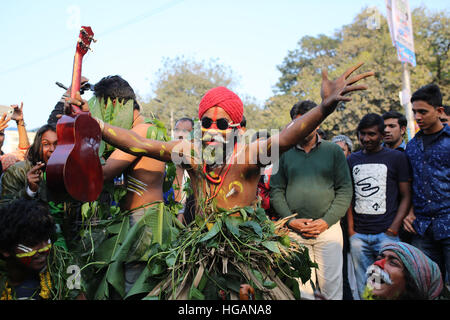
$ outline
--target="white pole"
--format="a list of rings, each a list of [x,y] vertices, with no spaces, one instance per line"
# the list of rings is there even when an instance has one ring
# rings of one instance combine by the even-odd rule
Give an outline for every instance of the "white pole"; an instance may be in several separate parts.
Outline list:
[[[414,137],[415,133],[415,123],[414,116],[412,110],[412,105],[410,101],[411,97],[410,80],[409,73],[406,62],[402,62],[402,90],[401,95],[402,97],[401,102],[403,106],[405,112],[405,116],[407,120],[407,124],[408,142]]]
[[[174,139],[174,125],[173,120],[174,122],[173,115],[173,110],[171,106],[170,111],[170,116],[171,132],[171,139]]]

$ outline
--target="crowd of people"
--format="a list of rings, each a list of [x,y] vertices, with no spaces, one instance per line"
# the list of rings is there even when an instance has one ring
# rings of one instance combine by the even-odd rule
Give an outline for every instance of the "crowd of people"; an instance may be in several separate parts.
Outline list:
[[[54,280],[59,276],[50,265],[58,257],[54,251],[83,256],[100,248],[113,247],[105,273],[66,297],[74,299],[108,299],[141,298],[147,296],[174,297],[163,292],[173,291],[177,300],[197,296],[221,299],[316,299],[339,300],[368,299],[431,299],[448,298],[450,263],[450,147],[449,108],[443,105],[439,87],[432,84],[417,89],[411,97],[412,108],[419,130],[411,141],[405,142],[407,123],[404,115],[396,111],[389,111],[381,115],[370,112],[361,118],[355,133],[356,143],[348,136],[338,134],[327,141],[320,133],[320,125],[341,101],[351,101],[349,93],[369,89],[358,82],[373,75],[373,71],[353,75],[360,65],[348,69],[340,78],[331,81],[323,71],[321,103],[305,100],[297,102],[290,111],[292,121],[275,136],[262,129],[248,139],[242,101],[235,93],[222,86],[206,91],[200,102],[198,115],[188,115],[175,121],[174,135],[170,140],[157,120],[143,117],[132,87],[121,76],[106,76],[94,85],[94,97],[87,102],[79,95],[70,98],[70,87],[49,115],[48,122],[37,131],[33,143],[28,145],[22,107],[13,106],[20,138],[18,149],[13,160],[4,160],[8,155],[1,155],[2,168],[0,210],[0,299],[59,299],[65,283]],[[62,114],[71,114],[70,105],[76,105],[93,116],[100,128],[103,141],[99,152],[106,187],[97,201],[108,208],[104,221],[120,221],[101,230],[105,234],[110,231],[115,237],[91,237],[92,247],[84,243],[87,205],[70,197],[56,198],[46,182],[46,166],[58,144],[57,124]],[[166,257],[164,265],[156,258],[172,250],[158,251],[155,242],[164,248],[165,237],[176,244],[195,243],[196,247],[180,252],[185,256],[204,249],[216,250],[199,261],[183,260],[183,265],[192,265],[178,285],[168,281],[158,284],[149,280],[174,267],[179,255]],[[280,280],[274,261],[280,257],[288,261],[299,252],[305,253],[309,272],[306,278],[295,272],[296,264],[289,265],[295,283]],[[228,273],[238,274],[238,287],[221,283],[221,276]],[[261,239],[250,246],[242,236],[244,230],[251,230]],[[206,242],[221,235],[227,240],[228,252],[215,243]],[[163,205],[171,208],[174,218],[166,220]],[[0,122],[0,129],[4,129],[10,119],[4,115]],[[204,260],[220,266],[221,275],[213,274],[215,269]],[[158,228],[174,232],[159,233],[151,219],[158,219]],[[237,240],[236,245],[225,236],[227,231]],[[274,248],[272,239],[286,240]],[[245,254],[252,261],[245,265],[241,259]],[[89,294],[88,286],[95,286],[95,295]],[[255,251],[241,252],[246,245]],[[83,282],[90,277],[80,271]],[[253,270],[258,268],[262,283]],[[128,242],[127,234],[137,235]],[[111,213],[115,207],[123,214]],[[208,267],[209,278],[202,276]],[[92,228],[102,224],[100,218]],[[107,245],[112,238],[116,246]],[[123,190],[120,197],[114,190]]]

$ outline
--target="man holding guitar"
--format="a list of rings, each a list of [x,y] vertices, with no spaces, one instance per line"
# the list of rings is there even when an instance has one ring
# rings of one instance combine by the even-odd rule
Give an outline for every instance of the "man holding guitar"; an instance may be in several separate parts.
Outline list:
[[[106,161],[103,167],[104,182],[111,182],[116,177],[124,175],[126,181],[127,193],[120,203],[121,209],[125,211],[137,208],[130,216],[131,227],[141,218],[149,204],[159,201],[163,201],[163,188],[165,163],[151,158],[132,155],[110,146],[106,146],[102,156]],[[150,129],[155,126],[140,114],[140,108],[137,103],[134,91],[127,81],[116,75],[103,77],[94,87],[94,96],[89,102],[91,113],[104,119],[108,118],[108,122],[125,129],[129,129],[144,138],[149,138]],[[125,288],[126,292],[130,289],[146,265],[141,263],[132,263],[125,266]],[[50,115],[49,122],[61,116],[55,114],[62,111],[59,101]],[[82,77],[82,84],[87,82],[88,78]],[[70,92],[70,87],[66,93]]]

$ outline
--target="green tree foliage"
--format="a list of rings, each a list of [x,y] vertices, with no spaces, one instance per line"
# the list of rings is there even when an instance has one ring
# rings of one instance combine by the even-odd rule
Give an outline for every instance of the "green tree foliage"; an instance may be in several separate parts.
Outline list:
[[[363,81],[369,86],[369,90],[352,95],[352,101],[338,107],[338,111],[333,114],[323,123],[322,127],[331,137],[337,134],[346,134],[356,140],[355,129],[362,116],[370,112],[382,113],[389,110],[404,112],[398,97],[402,86],[401,64],[397,59],[396,51],[392,43],[386,19],[380,13],[380,25],[376,28],[368,28],[368,20],[374,12],[370,10],[363,10],[352,23],[337,30],[333,36],[319,35],[315,37],[305,36],[298,43],[298,48],[288,52],[282,64],[277,67],[281,73],[274,95],[267,101],[263,111],[268,117],[262,125],[271,128],[282,128],[289,120],[289,111],[295,102],[308,99],[320,103],[321,68],[328,67],[330,79],[339,76],[344,70],[360,61],[366,62],[361,71],[376,71],[375,76]],[[444,102],[448,101],[450,95],[449,80],[449,52],[450,42],[449,15],[443,11],[431,13],[424,8],[416,8],[412,13],[417,67],[410,67],[411,88],[413,92],[421,86],[433,82],[439,84],[444,96]],[[276,113],[276,118],[267,119]]]
[[[224,86],[234,91],[238,83],[238,77],[232,72],[231,68],[219,63],[217,59],[213,59],[208,61],[197,61],[193,59],[182,56],[183,57],[167,58],[163,59],[163,67],[158,70],[153,88],[154,97],[140,103],[143,109],[142,113],[147,116],[154,115],[165,124],[169,130],[171,127],[171,112],[173,115],[173,121],[183,117],[197,118],[198,114],[198,107],[201,99],[206,92],[210,89],[219,86]],[[263,123],[263,115],[260,107],[254,98],[248,95],[240,94],[239,95],[244,105],[244,114],[247,120],[247,128],[251,128],[256,129],[258,124]]]
[[[402,76],[401,65],[397,58],[396,50],[392,43],[386,19],[380,14],[379,25],[375,28],[368,28],[369,20],[373,18],[374,10],[363,9],[349,25],[342,26],[331,35],[306,36],[300,39],[296,49],[290,50],[278,68],[282,74],[275,86],[274,94],[261,106],[250,96],[239,94],[244,103],[244,114],[247,119],[247,129],[281,129],[290,122],[289,109],[299,100],[310,100],[320,103],[321,68],[328,67],[330,79],[339,76],[344,70],[360,61],[366,62],[360,71],[376,71],[375,76],[362,81],[370,87],[368,91],[353,93],[352,101],[338,107],[338,111],[331,115],[322,125],[330,138],[337,134],[346,134],[356,142],[355,129],[362,116],[370,112],[382,113],[389,110],[404,112],[399,99],[399,93],[402,88]],[[152,88],[154,95],[150,100],[141,102],[144,114],[148,115],[152,113],[165,124],[167,128],[171,128],[171,111],[174,120],[186,116],[196,118],[199,102],[208,89],[218,86],[225,86],[235,91],[238,86],[238,78],[229,67],[220,64],[218,60],[198,61],[184,56],[164,59],[163,66],[157,73],[157,79]],[[444,97],[444,103],[448,104],[450,94],[449,59],[450,38],[449,17],[446,11],[431,12],[421,6],[413,10],[412,15],[417,66],[413,68],[409,66],[412,93],[421,86],[433,82],[439,85]]]
[[[159,69],[156,76],[157,80],[153,85],[153,91],[155,96],[147,102],[142,102],[143,110],[143,114],[147,114],[153,113],[157,118],[165,123],[168,128],[170,128],[170,118],[172,112],[174,121],[182,117],[189,117],[193,118],[197,117],[199,103],[203,95],[210,89],[217,86],[225,86],[229,88],[233,88],[236,82],[235,77],[230,68],[218,63],[216,60],[204,61],[199,62],[185,57],[178,57],[174,58],[165,58],[163,62],[163,67]]]

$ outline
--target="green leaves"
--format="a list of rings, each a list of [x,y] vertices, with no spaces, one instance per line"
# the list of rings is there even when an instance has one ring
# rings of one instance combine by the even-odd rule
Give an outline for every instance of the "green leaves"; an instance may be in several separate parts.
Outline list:
[[[194,287],[191,287],[189,293],[189,297],[188,295],[189,300],[205,300],[205,296],[203,295],[201,291]]]
[[[401,65],[397,58],[396,50],[392,43],[386,18],[380,14],[380,23],[376,30],[367,28],[367,22],[374,13],[369,10],[363,9],[356,15],[351,23],[341,27],[329,35],[305,36],[299,39],[297,46],[288,52],[278,67],[281,75],[276,85],[275,95],[266,101],[263,112],[266,116],[256,124],[261,128],[281,128],[290,122],[289,110],[298,99],[311,100],[320,104],[321,69],[327,67],[330,74],[330,79],[337,77],[347,68],[361,61],[366,62],[361,71],[375,71],[377,75],[360,82],[369,86],[368,90],[351,94],[352,101],[344,104],[324,121],[320,127],[331,137],[338,134],[344,134],[354,138],[356,128],[362,116],[370,112],[381,114],[392,109],[404,113],[399,100],[399,93],[402,89],[402,76]],[[450,22],[448,13],[444,10],[431,12],[424,7],[413,9],[411,19],[413,23],[414,43],[417,64],[415,68],[409,67],[412,93],[421,86],[433,82],[439,85],[446,101],[450,95],[449,74],[450,67],[449,50],[450,35],[448,26]]]
[[[225,219],[225,223],[227,228],[230,232],[236,236],[240,236],[239,226],[242,221],[242,218],[238,218],[227,216]]]
[[[262,244],[265,247],[269,250],[275,253],[280,254],[280,251],[278,246],[278,242],[274,241],[263,241]]]
[[[217,220],[207,234],[204,237],[203,236],[199,242],[204,242],[216,236],[220,231],[222,227],[222,222],[221,220]]]
[[[248,221],[243,223],[242,224],[241,222],[240,227],[247,227],[252,228],[254,232],[258,235],[258,237],[262,239],[263,237],[263,232],[261,226],[257,222],[253,221]]]

